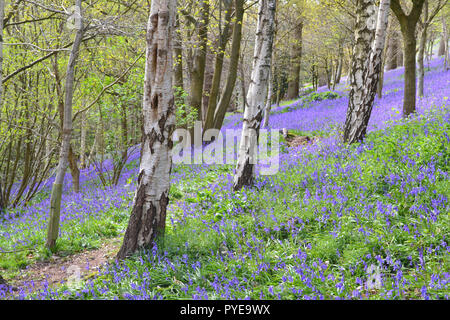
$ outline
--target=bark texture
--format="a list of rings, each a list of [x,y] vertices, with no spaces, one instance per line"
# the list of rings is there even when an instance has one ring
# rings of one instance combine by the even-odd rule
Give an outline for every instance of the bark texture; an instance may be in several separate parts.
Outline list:
[[[417,43],[416,36],[416,26],[422,11],[425,0],[419,0],[413,1],[412,7],[408,14],[405,13],[399,0],[391,0],[391,8],[398,20],[400,24],[403,41],[403,64],[405,68],[404,75],[405,80],[404,83],[404,93],[403,116],[405,118],[416,112],[416,47]]]
[[[274,32],[274,24],[276,5],[276,0],[260,0],[256,38],[251,80],[248,92],[247,100],[248,104],[244,114],[243,127],[234,182],[234,190],[239,190],[244,186],[248,186],[252,185],[254,177],[254,171],[256,160],[256,146],[264,110],[265,102],[267,98],[272,56],[272,51]]]
[[[176,4],[174,0],[154,0],[151,4],[151,11],[147,28],[147,41],[143,109],[143,126],[141,150],[141,157],[137,188],[132,211],[122,245],[117,255],[117,259],[123,259],[131,255],[138,249],[148,247],[155,242],[157,237],[163,236],[165,227],[167,205],[169,200],[170,176],[172,164],[171,150],[173,145],[172,136],[175,126],[174,99],[172,84],[173,67],[172,46],[173,28]]]
[[[372,109],[382,65],[382,54],[384,49],[389,13],[390,0],[381,0],[378,12],[378,19],[376,26],[375,39],[372,41],[374,24],[373,20],[377,15],[377,11],[371,1],[362,0],[357,2],[357,20],[356,39],[357,46],[354,59],[352,66],[351,83],[351,87],[347,117],[344,129],[344,142],[350,143],[354,143],[362,140],[365,136]],[[360,50],[368,46],[369,57],[364,55]]]

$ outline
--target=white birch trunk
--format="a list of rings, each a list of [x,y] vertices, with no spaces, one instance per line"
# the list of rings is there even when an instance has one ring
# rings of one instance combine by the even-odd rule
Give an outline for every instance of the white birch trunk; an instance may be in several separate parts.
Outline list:
[[[373,6],[372,1],[362,0],[358,2],[361,6],[359,12],[359,25],[357,22],[356,39],[357,47],[352,67],[351,81],[352,85],[349,98],[349,104],[346,121],[344,129],[344,141],[350,143],[361,141],[365,136],[372,109],[382,65],[382,55],[384,48],[389,14],[390,0],[381,0],[376,25],[375,38],[372,43],[371,27],[373,19],[376,17],[376,10],[369,6]],[[364,47],[370,48],[368,54],[360,51]]]
[[[234,190],[239,190],[244,186],[248,186],[252,185],[254,176],[254,170],[256,162],[256,153],[258,137],[264,110],[265,101],[267,97],[269,77],[271,65],[272,49],[274,33],[274,21],[276,6],[276,0],[260,0],[259,12],[252,72],[251,80],[247,96],[247,101],[248,105],[244,113],[243,128],[240,144],[236,172],[234,179]]]
[[[144,90],[143,113],[143,130],[141,152],[141,157],[137,188],[132,211],[121,249],[117,255],[117,259],[123,259],[132,254],[138,249],[150,246],[157,237],[163,236],[165,227],[166,211],[169,199],[170,175],[172,164],[172,135],[175,128],[175,109],[172,83],[173,73],[173,67],[172,46],[176,4],[175,0],[153,0],[151,4],[151,11],[147,28],[147,45]]]

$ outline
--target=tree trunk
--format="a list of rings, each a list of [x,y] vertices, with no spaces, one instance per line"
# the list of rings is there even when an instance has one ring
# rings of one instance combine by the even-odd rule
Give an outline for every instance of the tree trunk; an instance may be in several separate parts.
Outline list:
[[[404,49],[404,44],[400,38],[401,33],[397,35],[399,36],[398,45],[397,53],[396,57],[397,59],[396,61],[397,67],[403,67],[404,65],[404,53],[403,55]]]
[[[415,30],[407,29],[403,35],[404,39],[404,60],[405,72],[404,95],[403,116],[406,117],[416,112],[416,43]]]
[[[425,0],[419,0],[415,1],[408,15],[405,14],[400,3],[400,0],[391,0],[391,8],[395,14],[400,24],[403,40],[403,61],[405,69],[404,74],[405,79],[404,84],[404,93],[403,116],[405,118],[416,112],[416,34],[416,26],[421,14]]]
[[[360,141],[364,138],[373,105],[373,101],[376,93],[376,88],[381,66],[381,56],[383,51],[388,20],[390,0],[382,0],[379,9],[377,26],[374,21],[377,15],[377,11],[375,6],[372,1],[366,0],[357,0],[357,18],[355,36],[355,49],[352,63],[351,82],[351,89],[349,95],[349,101],[344,131],[344,142],[349,143],[354,143]]]
[[[213,127],[220,130],[222,126],[225,115],[230,103],[234,88],[237,76],[240,52],[241,41],[242,37],[242,25],[244,13],[244,6],[245,0],[235,0],[235,22],[233,30],[232,42],[229,71],[227,79],[224,90],[220,99],[214,118],[214,125]]]
[[[342,74],[342,70],[343,66],[344,56],[343,46],[341,43],[339,46],[339,57],[337,62],[337,66],[335,76],[333,81],[335,85],[338,84],[340,84]]]
[[[438,55],[439,57],[444,56],[445,52],[445,43],[444,32],[442,32],[440,41],[438,51]]]
[[[176,18],[176,20],[177,32],[174,32],[174,57],[175,61],[174,74],[174,86],[183,90],[184,90],[183,71],[183,52],[182,41],[180,33],[178,32],[179,28],[179,17],[177,13]]]
[[[289,82],[288,84],[287,99],[290,100],[297,98],[299,94],[300,86],[300,70],[301,66],[302,44],[303,22],[299,22],[297,26],[295,27],[294,32],[294,36],[293,43],[291,48],[290,67]]]
[[[423,12],[423,17],[424,23],[420,35],[419,48],[417,57],[418,69],[418,93],[419,97],[423,97],[424,93],[424,77],[425,73],[424,66],[424,57],[427,40],[428,22],[428,1],[425,1]]]
[[[230,38],[231,18],[232,14],[232,1],[230,0],[226,8],[225,21],[224,28],[220,36],[218,50],[215,61],[214,72],[211,90],[208,102],[208,105],[204,127],[204,131],[208,130],[214,126],[214,118],[216,110],[218,98],[223,67],[224,58],[225,50],[227,44]]]
[[[399,42],[399,35],[398,31],[394,30],[393,21],[392,17],[390,20],[391,31],[388,34],[388,38],[389,40],[387,54],[386,68],[388,71],[391,70],[395,69],[399,66],[397,64],[399,51],[402,50],[398,47],[400,47]]]
[[[264,104],[267,97],[269,77],[272,57],[272,49],[274,33],[274,22],[276,6],[276,0],[260,0],[260,4],[253,62],[252,75],[247,99],[248,105],[244,114],[243,127],[234,182],[234,190],[239,190],[244,186],[249,186],[253,184],[255,163],[256,163],[256,152],[258,137],[264,110]]]
[[[62,135],[62,142],[56,175],[51,194],[49,219],[48,230],[46,245],[49,249],[54,249],[56,244],[56,239],[58,238],[60,218],[60,211],[63,185],[65,173],[68,165],[69,159],[70,142],[72,133],[72,110],[74,87],[74,83],[75,69],[84,32],[83,20],[81,15],[82,9],[81,4],[82,0],[76,0],[76,5],[79,9],[80,14],[79,18],[80,24],[78,31],[77,29],[75,40],[72,47],[66,73],[65,92],[64,115]]]
[[[132,212],[122,245],[117,255],[117,259],[124,259],[132,254],[138,249],[148,247],[158,238],[164,235],[167,205],[169,200],[170,178],[172,163],[171,153],[173,144],[172,135],[175,128],[175,122],[174,97],[172,85],[173,66],[172,51],[173,28],[176,6],[176,0],[151,1],[151,10],[147,28],[147,45],[144,90],[143,113],[143,130],[141,152],[141,157],[137,189],[135,194]]]
[[[449,43],[449,37],[448,33],[447,24],[445,20],[443,13],[442,15],[442,19],[444,47],[444,70],[446,70],[447,71],[450,67],[449,46],[448,41]]]
[[[73,191],[76,193],[80,193],[80,181],[79,183],[80,171],[77,165],[77,160],[76,156],[73,151],[73,149],[71,145],[69,145],[68,163],[71,172],[72,180]]]
[[[207,45],[207,38],[210,6],[209,5],[209,1],[202,1],[201,4],[200,15],[196,23],[196,27],[198,39],[197,47],[194,52],[192,74],[190,86],[190,95],[189,102],[192,109],[196,110],[197,114],[197,120],[201,122],[203,118],[202,111],[202,103],[206,61]],[[191,136],[193,136],[193,127],[191,130]]]
[[[244,64],[243,57],[241,58],[240,69],[241,84],[242,100],[242,109],[244,113],[247,105],[246,94],[246,92],[245,75],[244,68]]]
[[[204,80],[203,92],[202,105],[202,117],[203,125],[205,124],[209,102],[212,87],[212,83],[214,74],[213,64],[214,58],[213,54],[210,52],[208,52],[206,58],[206,62]]]

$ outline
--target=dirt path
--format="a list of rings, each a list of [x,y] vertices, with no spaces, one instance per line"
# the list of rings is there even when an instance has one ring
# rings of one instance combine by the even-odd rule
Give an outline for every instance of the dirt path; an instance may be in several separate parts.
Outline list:
[[[103,244],[101,248],[93,250],[86,251],[76,254],[64,257],[53,256],[49,261],[35,263],[31,265],[17,277],[9,281],[9,284],[15,288],[14,290],[16,294],[21,291],[28,292],[36,291],[43,288],[46,284],[50,287],[54,287],[75,277],[79,274],[80,278],[85,278],[96,273],[105,263],[113,260],[121,244],[122,236],[108,240]]]

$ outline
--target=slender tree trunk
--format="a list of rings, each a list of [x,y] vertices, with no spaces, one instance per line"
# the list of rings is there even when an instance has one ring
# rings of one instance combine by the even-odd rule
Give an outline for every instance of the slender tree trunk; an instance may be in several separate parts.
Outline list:
[[[440,41],[438,51],[438,55],[439,57],[444,56],[445,52],[445,43],[444,32],[442,32]],[[443,23],[442,26],[444,26]]]
[[[389,15],[388,19],[388,23],[386,33],[385,39],[384,50],[379,78],[377,89],[377,93],[378,99],[382,99],[384,83],[385,68],[386,66],[388,57],[390,41],[390,37],[392,33],[392,15]]]
[[[204,131],[208,130],[214,126],[214,118],[216,111],[217,104],[223,68],[225,49],[228,42],[230,38],[231,20],[232,12],[232,1],[230,0],[226,8],[225,21],[224,27],[220,36],[218,50],[215,61],[214,72],[211,90],[208,102],[208,105],[204,127]]]
[[[245,75],[244,68],[243,57],[241,58],[240,69],[241,84],[242,102],[242,109],[244,113],[247,105],[246,94],[246,92]]]
[[[300,86],[300,70],[301,66],[302,46],[303,23],[301,20],[298,24],[294,30],[293,43],[291,49],[290,70],[287,95],[287,99],[290,100],[297,98],[299,94]]]
[[[417,43],[414,31],[409,29],[404,34],[404,54],[403,52],[405,69],[404,73],[405,77],[404,90],[404,95],[403,116],[406,117],[416,112],[416,45]]]
[[[213,65],[214,57],[212,53],[208,52],[207,54],[206,61],[203,90],[202,107],[203,125],[205,124],[206,120],[208,106],[211,95],[212,84],[214,73]]]
[[[393,19],[392,18],[390,19],[392,28],[388,35],[389,41],[387,56],[386,67],[387,71],[395,69],[399,66],[397,64],[399,51],[401,50],[399,47],[399,33],[395,30],[391,30],[394,29],[392,25],[393,23]]]
[[[334,80],[334,84],[340,84],[342,73],[343,64],[344,58],[344,53],[342,44],[340,44],[339,47],[339,56],[338,58],[336,71]]]
[[[124,259],[140,248],[149,247],[159,237],[164,235],[167,205],[169,201],[170,177],[172,162],[171,154],[173,145],[172,134],[175,128],[175,121],[174,98],[172,84],[173,67],[172,50],[173,29],[176,6],[176,0],[160,0],[151,2],[151,10],[147,28],[147,46],[144,90],[143,113],[144,117],[140,167],[138,178],[138,184],[134,200],[132,211],[122,245],[117,255],[117,259]]]
[[[364,139],[372,110],[382,63],[382,55],[384,47],[389,13],[390,0],[381,0],[378,12],[378,20],[376,27],[375,38],[373,41],[375,25],[370,22],[375,20],[377,12],[372,2],[368,0],[359,0],[357,3],[357,12],[356,37],[355,41],[356,45],[352,66],[352,84],[349,99],[349,103],[344,130],[344,141],[348,143],[354,143]]]
[[[224,90],[220,99],[214,118],[214,125],[213,127],[220,130],[222,126],[225,115],[230,103],[234,88],[237,76],[240,52],[241,43],[242,35],[242,25],[244,13],[244,6],[245,0],[235,0],[235,22],[233,30],[232,42],[229,71]]]
[[[249,186],[253,184],[255,163],[256,163],[256,150],[259,133],[264,110],[264,106],[268,91],[268,86],[272,55],[272,49],[274,33],[274,22],[276,6],[276,0],[260,0],[260,4],[257,29],[251,81],[247,96],[248,106],[244,114],[243,127],[234,182],[234,190],[239,190],[244,186]]]
[[[183,90],[184,90],[183,71],[183,52],[182,41],[180,33],[178,32],[179,28],[179,16],[177,13],[176,18],[177,30],[174,34],[174,57],[175,61],[174,76],[174,83],[175,87],[179,88]]]
[[[210,11],[209,1],[202,1],[201,4],[200,15],[196,23],[197,24],[196,28],[198,37],[198,43],[196,48],[194,51],[192,75],[190,86],[190,99],[189,97],[190,107],[197,111],[197,120],[201,122],[203,118],[202,111],[202,104],[204,80],[205,76],[205,71],[207,48],[207,43],[209,16],[209,9]],[[193,127],[191,130],[191,137],[194,133]]]
[[[76,156],[71,145],[69,147],[68,162],[71,173],[73,190],[76,194],[80,192],[80,179],[79,181],[80,174],[80,170],[78,169]]]
[[[80,14],[79,18],[80,24],[79,28],[76,33],[75,40],[72,47],[66,73],[65,92],[64,115],[62,135],[62,142],[56,176],[52,189],[51,196],[48,231],[46,245],[50,249],[54,249],[56,244],[56,239],[58,238],[60,218],[60,210],[64,177],[68,165],[69,159],[70,142],[72,134],[72,110],[74,87],[74,83],[75,69],[84,32],[83,20],[81,15],[82,9],[81,4],[82,0],[76,0],[76,6],[80,9]]]
[[[424,77],[425,73],[424,66],[424,57],[426,46],[427,41],[428,21],[428,2],[429,1],[425,0],[424,8],[422,13],[424,22],[420,35],[419,48],[417,57],[418,71],[418,93],[419,97],[423,97],[424,93]]]

